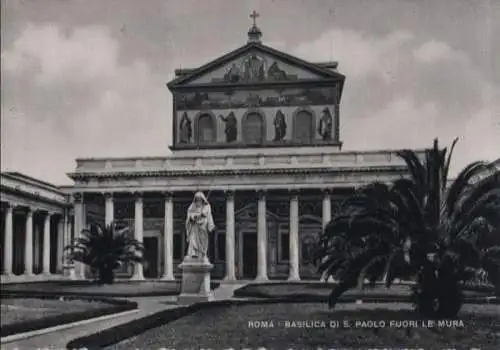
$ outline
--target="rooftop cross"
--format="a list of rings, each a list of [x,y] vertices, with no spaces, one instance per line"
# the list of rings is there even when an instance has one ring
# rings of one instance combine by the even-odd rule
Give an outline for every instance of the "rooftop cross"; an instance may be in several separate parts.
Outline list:
[[[253,26],[256,26],[256,18],[258,18],[260,16],[255,10],[251,13],[253,14],[250,14],[250,18],[254,19],[253,20]]]

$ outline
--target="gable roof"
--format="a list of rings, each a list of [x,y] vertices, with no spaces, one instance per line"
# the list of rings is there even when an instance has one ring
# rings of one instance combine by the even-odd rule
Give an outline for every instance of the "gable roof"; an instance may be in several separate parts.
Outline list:
[[[177,70],[181,75],[166,84],[169,89],[174,88],[179,85],[187,83],[204,74],[212,70],[222,66],[229,61],[251,50],[255,50],[259,52],[273,56],[293,65],[302,68],[304,68],[325,78],[344,82],[345,78],[344,74],[329,69],[334,65],[314,64],[270,47],[259,43],[251,42],[213,60],[202,66],[194,69]]]

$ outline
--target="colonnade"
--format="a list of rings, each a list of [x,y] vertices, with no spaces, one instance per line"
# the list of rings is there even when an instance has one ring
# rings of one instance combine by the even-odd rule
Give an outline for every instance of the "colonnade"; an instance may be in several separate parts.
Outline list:
[[[174,207],[173,203],[174,193],[170,192],[163,192],[164,203],[163,262],[163,273],[161,278],[165,280],[174,280],[173,238],[174,234]],[[289,228],[290,232],[289,247],[289,280],[300,280],[300,265],[299,248],[300,244],[299,231],[299,191],[290,191],[290,201]],[[257,234],[257,274],[256,279],[262,281],[268,280],[268,263],[267,259],[268,239],[266,211],[266,191],[258,191]],[[225,191],[226,215],[226,234],[225,238],[226,250],[225,269],[226,273],[224,279],[228,281],[236,280],[235,257],[235,195],[235,191]],[[142,243],[144,238],[143,201],[143,193],[134,192],[134,238]],[[82,230],[85,224],[85,216],[83,202],[83,195],[75,192],[74,199],[74,210],[75,216],[74,223],[76,236]],[[104,193],[105,225],[114,221],[114,193]],[[324,191],[322,204],[323,222],[323,227],[331,220],[331,204],[330,191]],[[142,263],[136,263],[131,280],[144,280],[144,275]],[[76,265],[75,269],[77,277],[84,278],[84,268]]]
[[[58,218],[58,247],[57,270],[61,270],[68,262],[63,261],[63,247],[70,243],[74,232],[74,237],[78,237],[81,231],[86,225],[86,215],[82,193],[74,193],[73,200],[74,221],[70,219],[70,210],[65,210],[63,214],[54,212],[37,210],[44,215],[43,234],[43,254],[42,274],[50,276],[50,263],[51,249],[50,228],[51,218],[56,214]],[[262,281],[268,280],[268,239],[266,211],[266,191],[258,191],[257,220],[257,274],[256,279]],[[174,232],[174,208],[172,192],[163,192],[164,197],[163,270],[162,280],[174,280],[173,238]],[[299,233],[299,195],[298,191],[290,191],[289,235],[289,280],[300,280]],[[235,257],[235,195],[235,191],[226,191],[226,233],[225,242],[226,246],[225,275],[225,280],[229,281],[236,280]],[[14,206],[6,202],[5,207],[3,257],[4,275],[9,276],[13,274],[13,214]],[[34,210],[24,206],[25,216],[24,276],[33,276],[34,237],[33,232],[33,216]],[[137,192],[134,195],[134,238],[143,243],[143,193]],[[109,224],[114,221],[114,198],[113,193],[104,193],[105,223]],[[322,206],[322,214],[323,228],[331,219],[331,200],[329,191],[324,191]],[[134,264],[134,270],[131,279],[136,280],[144,280],[144,273],[142,263]],[[80,263],[74,262],[74,277],[81,279],[85,278],[85,268]]]
[[[55,211],[33,208],[26,206],[17,205],[13,203],[6,202],[2,202],[3,212],[3,241],[2,248],[3,267],[2,276],[8,278],[14,276],[19,276],[14,273],[14,222],[14,216],[16,211],[21,211],[24,217],[24,246],[22,250],[23,254],[23,271],[22,275],[28,278],[34,276],[34,257],[38,256],[39,243],[38,228],[34,223],[34,214],[43,216],[43,226],[41,234],[43,243],[41,252],[42,256],[42,269],[41,274],[45,276],[51,276],[51,250],[55,249],[57,255],[55,270],[61,273],[65,265],[63,252],[65,246],[71,242],[71,224],[69,208]],[[57,222],[57,247],[51,247],[51,221]]]

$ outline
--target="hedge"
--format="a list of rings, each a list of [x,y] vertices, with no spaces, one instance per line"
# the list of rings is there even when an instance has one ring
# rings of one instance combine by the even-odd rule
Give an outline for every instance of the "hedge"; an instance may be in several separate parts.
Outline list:
[[[0,333],[1,337],[5,337],[15,334],[28,332],[52,327],[103,316],[127,311],[137,309],[137,303],[125,300],[119,300],[100,298],[65,297],[66,300],[71,300],[76,299],[107,303],[111,305],[99,308],[71,313],[51,316],[39,319],[27,320],[25,321],[2,325]],[[13,299],[22,298],[20,295],[11,295],[9,296],[2,296],[3,299]],[[61,296],[50,296],[46,295],[38,298],[41,299],[59,299]],[[33,296],[23,296],[31,298]]]
[[[60,296],[71,297],[104,297],[117,298],[146,297],[169,296],[180,295],[180,283],[179,285],[179,289],[170,291],[166,290],[151,291],[137,292],[133,293],[127,292],[119,292],[119,286],[117,283],[117,292],[105,292],[85,291],[83,287],[81,291],[65,291],[57,290],[53,291],[47,290],[43,291],[26,289],[14,290],[9,290],[8,284],[0,290],[0,298],[12,296],[41,298],[46,297]],[[75,281],[75,284],[67,284],[72,287],[79,286],[94,286],[86,281]],[[219,287],[220,283],[211,282],[211,289],[215,289]],[[30,282],[22,285],[45,284],[48,282]]]

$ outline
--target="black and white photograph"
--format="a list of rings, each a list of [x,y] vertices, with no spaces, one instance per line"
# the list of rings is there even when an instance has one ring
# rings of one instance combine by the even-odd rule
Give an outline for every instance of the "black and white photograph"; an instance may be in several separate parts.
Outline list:
[[[1,0],[1,123],[0,191],[1,349],[212,350],[325,350],[329,349],[500,350],[500,0]]]

